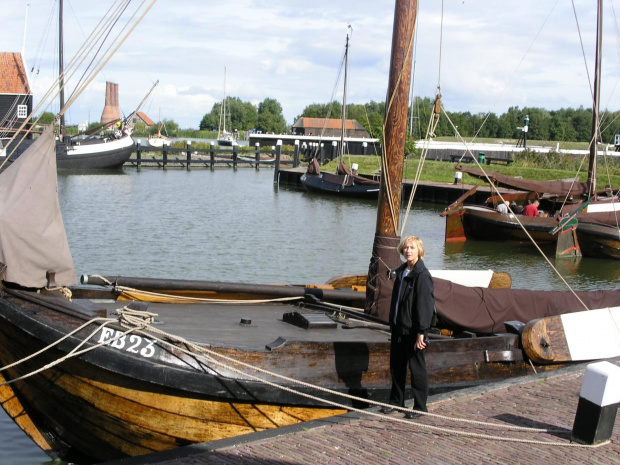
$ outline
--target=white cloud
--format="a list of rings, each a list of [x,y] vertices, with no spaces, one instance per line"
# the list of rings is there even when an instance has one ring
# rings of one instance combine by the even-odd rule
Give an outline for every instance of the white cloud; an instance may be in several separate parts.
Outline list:
[[[330,101],[349,23],[352,27],[348,102],[355,103],[385,100],[395,2],[368,0],[319,0],[312,2],[233,0],[227,2],[159,1],[67,115],[70,123],[99,119],[103,106],[106,79],[119,84],[121,109],[127,114],[135,108],[157,79],[161,83],[144,110],[155,120],[158,112],[183,126],[196,128],[203,116],[222,98],[224,68],[227,67],[227,94],[255,104],[269,97],[280,101],[289,124],[309,104]],[[547,108],[590,106],[590,93],[571,2],[544,2],[529,0],[449,0],[419,2],[414,90],[417,95],[432,97],[440,81],[445,106],[451,111],[504,112],[511,106],[533,106]],[[37,99],[44,94],[56,71],[54,0],[40,0],[29,8],[26,44],[27,64],[41,70],[30,78]],[[65,0],[66,61],[113,2]],[[603,105],[616,110],[611,96],[619,66],[614,11],[609,7],[605,12],[606,46],[604,50]],[[3,26],[0,37],[5,52],[21,50],[26,1],[3,0]],[[592,67],[594,44],[594,8],[590,0],[574,1],[588,66]]]

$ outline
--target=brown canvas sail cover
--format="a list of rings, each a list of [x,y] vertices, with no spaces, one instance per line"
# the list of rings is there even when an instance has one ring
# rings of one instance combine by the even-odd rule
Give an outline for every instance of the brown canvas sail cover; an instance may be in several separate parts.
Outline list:
[[[455,329],[464,329],[472,332],[489,334],[505,332],[504,321],[518,321],[525,323],[538,318],[586,310],[576,297],[569,291],[542,291],[519,289],[493,289],[463,286],[433,277],[436,305],[440,326]],[[611,307],[620,306],[620,290],[599,290],[575,292],[590,310]]]
[[[11,165],[0,175],[0,261],[7,266],[3,280],[26,287],[41,288],[47,285],[46,272],[55,272],[55,283],[61,286],[74,285],[77,281],[58,201],[54,126],[50,125],[36,141]]]
[[[487,172],[486,175],[493,181],[496,186],[501,187],[517,189],[526,191],[558,195],[567,196],[575,196],[587,194],[589,190],[587,183],[583,182],[563,181],[559,180],[555,181],[535,181],[513,177],[493,172]],[[461,166],[458,166],[457,169],[474,177],[487,181],[485,174],[482,171]]]

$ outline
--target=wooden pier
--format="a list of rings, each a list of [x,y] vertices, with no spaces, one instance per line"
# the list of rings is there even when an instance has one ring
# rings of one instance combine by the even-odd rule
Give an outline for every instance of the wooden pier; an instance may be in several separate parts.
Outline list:
[[[222,147],[211,144],[208,149],[193,149],[188,141],[185,148],[173,148],[167,145],[159,148],[142,145],[138,142],[136,146],[135,154],[125,163],[125,167],[155,167],[159,168],[178,167],[189,169],[194,167],[201,168],[231,167],[236,168],[240,166],[257,168],[268,166],[272,167],[287,166],[297,167],[300,163],[300,151],[297,145],[293,151],[284,151],[280,143],[268,151],[262,150],[258,145],[252,150],[240,150],[238,146]]]

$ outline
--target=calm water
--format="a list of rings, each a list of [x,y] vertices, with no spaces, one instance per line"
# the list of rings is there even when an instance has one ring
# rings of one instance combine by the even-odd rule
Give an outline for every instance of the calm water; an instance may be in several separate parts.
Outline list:
[[[367,273],[375,230],[376,202],[317,197],[285,188],[274,189],[272,169],[255,170],[246,168],[237,170],[186,170],[127,169],[121,174],[59,175],[59,199],[77,273],[198,279],[268,283],[290,283],[323,282],[338,274]],[[511,273],[514,288],[549,289],[559,290],[564,288],[560,279],[531,246],[468,242],[463,244],[444,244],[444,219],[438,216],[443,206],[415,203],[408,220],[404,234],[415,234],[423,239],[426,250],[425,263],[432,269],[490,269]],[[575,290],[616,289],[620,281],[620,267],[617,262],[587,259],[578,262],[552,261]],[[0,464],[34,464],[49,463],[47,457],[0,411],[0,437],[4,438],[0,451]]]

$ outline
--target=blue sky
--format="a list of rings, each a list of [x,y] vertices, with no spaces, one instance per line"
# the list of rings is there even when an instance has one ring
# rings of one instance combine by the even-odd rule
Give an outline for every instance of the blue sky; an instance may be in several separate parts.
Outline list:
[[[157,79],[159,85],[143,109],[155,121],[160,111],[162,118],[173,119],[182,127],[197,128],[201,119],[223,95],[224,67],[227,71],[226,94],[257,104],[266,98],[277,98],[290,125],[308,104],[329,102],[337,86],[336,99],[341,99],[340,85],[335,84],[349,23],[354,28],[351,40],[348,102],[385,101],[394,9],[394,0],[348,0],[301,2],[286,0],[230,0],[226,2],[178,0],[159,0],[126,42],[70,110],[66,119],[73,124],[98,120],[102,113],[106,79],[119,84],[121,110],[127,114],[135,108]],[[414,94],[432,97],[439,82],[446,110],[503,113],[511,106],[552,108],[592,106],[582,47],[592,76],[596,3],[591,0],[560,1],[528,0],[420,0],[416,41]],[[25,45],[27,65],[39,69],[30,76],[36,100],[47,90],[57,69],[55,0],[30,0]],[[65,60],[70,58],[111,4],[112,0],[65,0]],[[617,110],[613,92],[620,75],[615,3],[605,0],[602,106]],[[27,0],[0,0],[3,27],[0,32],[3,51],[21,51]],[[580,40],[573,10],[573,2],[579,19]]]

